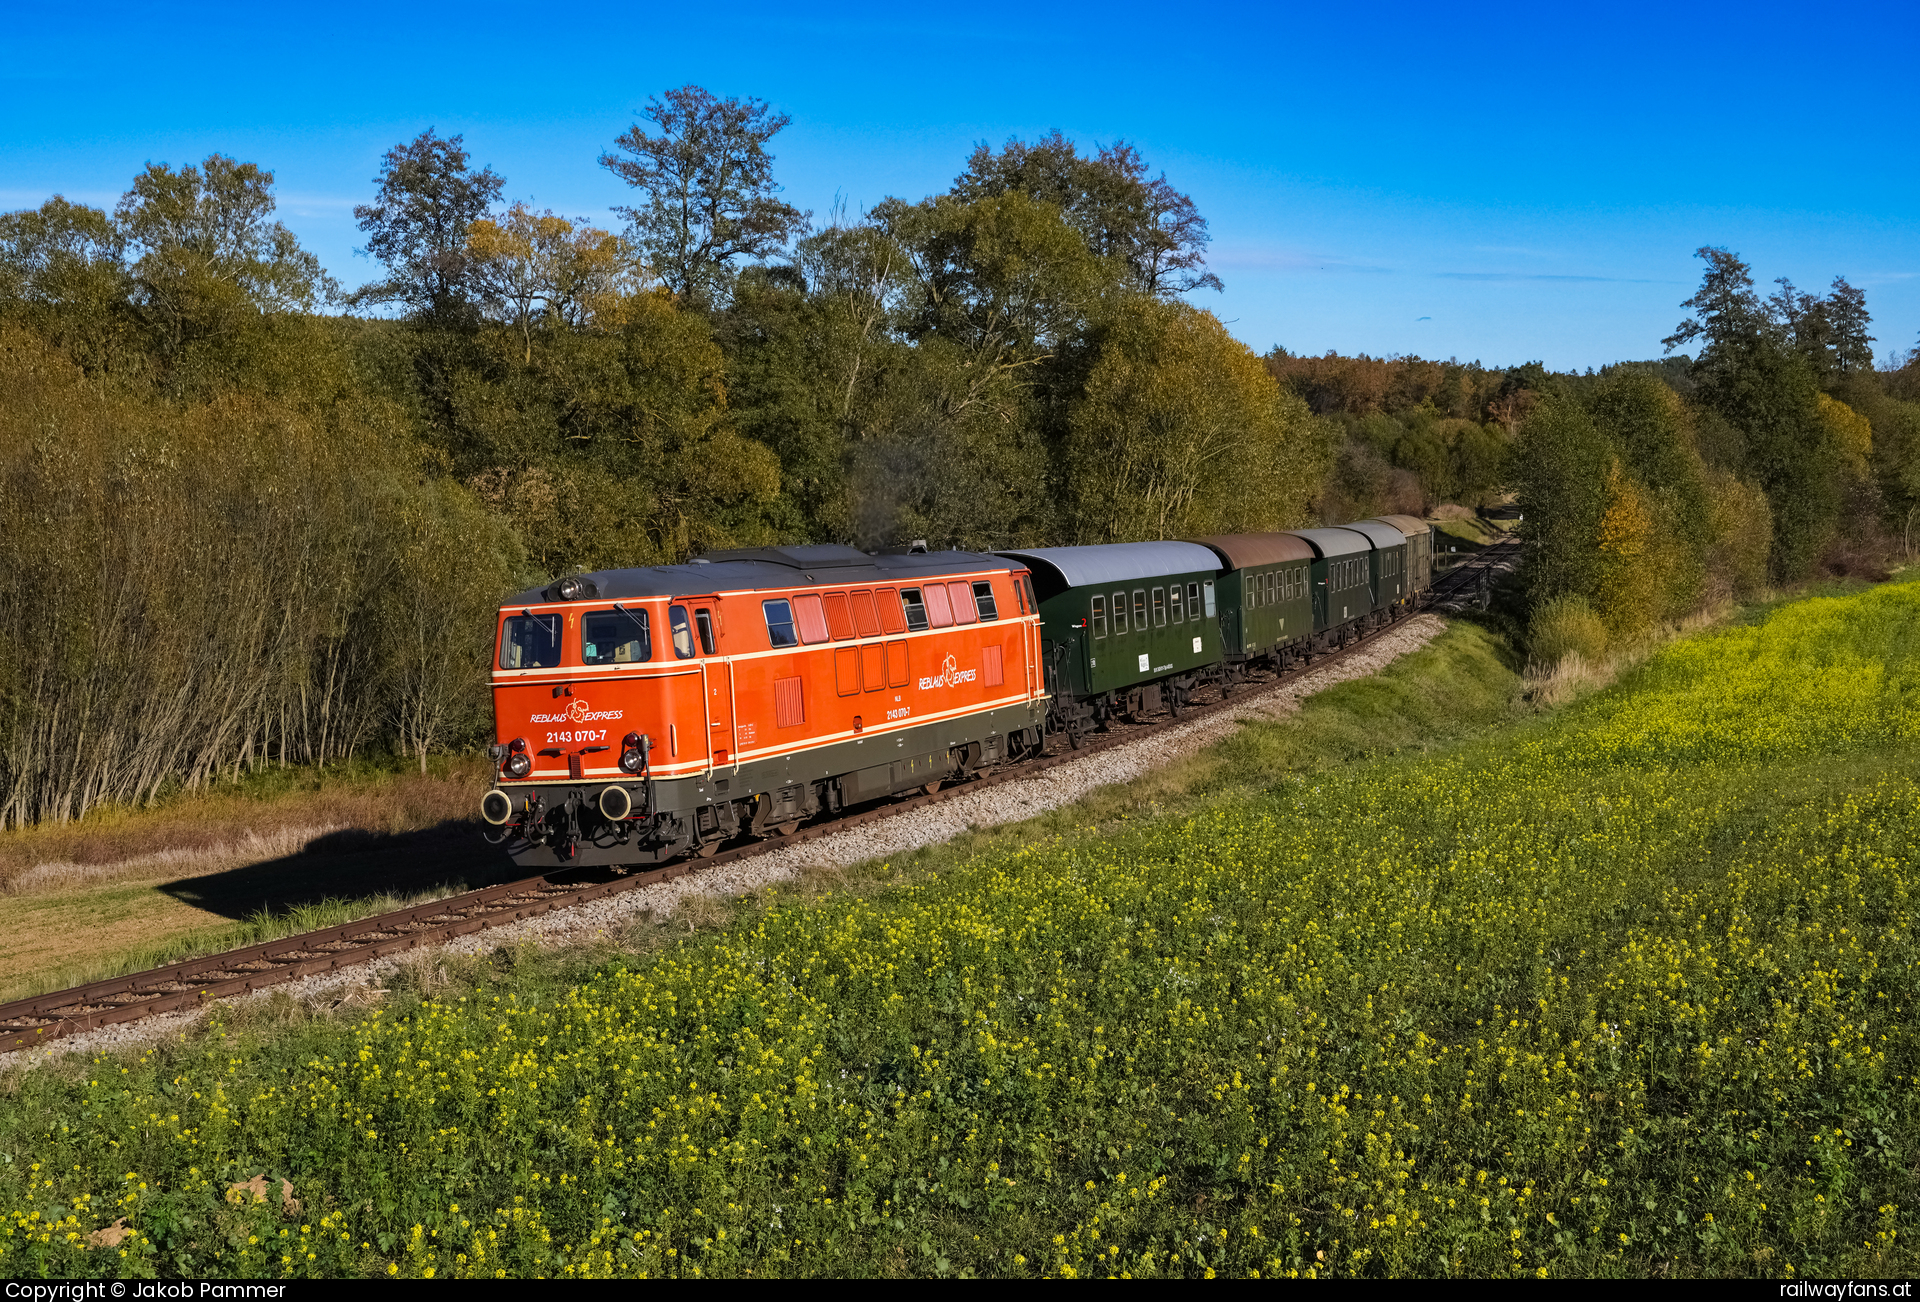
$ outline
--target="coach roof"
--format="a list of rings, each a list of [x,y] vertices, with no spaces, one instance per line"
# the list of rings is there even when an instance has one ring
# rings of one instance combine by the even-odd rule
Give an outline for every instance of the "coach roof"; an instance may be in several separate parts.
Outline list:
[[[681,565],[605,570],[579,575],[597,590],[577,600],[618,600],[807,586],[824,587],[878,583],[907,584],[928,575],[1003,572],[1015,567],[991,555],[954,551],[869,555],[848,547],[826,545],[712,552]],[[556,584],[524,591],[504,600],[503,606],[524,606],[561,600]]]
[[[1314,559],[1314,552],[1306,542],[1295,535],[1284,533],[1258,533],[1198,537],[1191,540],[1216,552],[1225,562],[1224,568],[1231,570]]]
[[[1376,548],[1399,547],[1405,544],[1406,538],[1404,533],[1392,525],[1376,520],[1366,520],[1343,525],[1342,528],[1365,534],[1373,543]]]
[[[1068,587],[1125,582],[1220,569],[1219,560],[1210,549],[1188,542],[1158,541],[1000,552],[995,554],[1020,560],[1034,566],[1041,589],[1051,591],[1055,585],[1043,581],[1050,574]]]
[[[1322,558],[1370,552],[1372,548],[1371,541],[1367,536],[1348,527],[1334,528],[1316,528],[1287,531],[1307,541]]]

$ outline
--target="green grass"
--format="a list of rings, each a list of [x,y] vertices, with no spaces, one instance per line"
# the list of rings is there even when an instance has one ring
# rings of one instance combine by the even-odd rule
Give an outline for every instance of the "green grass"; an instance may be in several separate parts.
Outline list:
[[[1920,1049],[1904,1007],[1920,994],[1920,949],[1912,939],[1920,679],[1911,660],[1920,589],[1902,584],[1779,605],[1763,618],[1670,645],[1612,687],[1544,718],[1519,710],[1511,659],[1489,634],[1463,625],[1381,676],[1318,696],[1296,721],[1252,726],[1207,757],[1032,825],[848,876],[845,889],[748,901],[727,925],[693,936],[660,926],[588,954],[443,961],[370,1016],[320,1018],[284,1002],[237,1010],[221,1027],[126,1059],[54,1062],[0,1080],[0,1269],[7,1273],[683,1275],[1885,1275],[1911,1271]],[[299,1211],[230,1188],[261,1173],[291,1182]],[[84,1248],[84,1235],[120,1217],[136,1232],[114,1248]]]

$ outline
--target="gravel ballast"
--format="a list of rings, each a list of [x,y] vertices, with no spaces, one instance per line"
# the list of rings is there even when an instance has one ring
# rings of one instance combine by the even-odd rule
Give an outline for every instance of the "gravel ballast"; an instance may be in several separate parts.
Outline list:
[[[810,870],[848,867],[942,843],[968,830],[1018,822],[1073,803],[1099,787],[1123,783],[1198,752],[1236,730],[1243,721],[1280,719],[1296,711],[1304,699],[1339,683],[1372,674],[1430,641],[1446,628],[1439,617],[1424,614],[1387,631],[1334,664],[1289,677],[1269,687],[1250,689],[1229,708],[1045,770],[1027,779],[999,784],[822,838],[627,891],[619,895],[494,928],[438,946],[335,973],[290,982],[224,1002],[237,1003],[281,993],[319,1008],[379,999],[381,983],[404,966],[431,961],[444,952],[475,954],[529,943],[545,948],[578,944],[615,934],[650,913],[655,919],[673,914],[685,901],[702,896],[736,897],[793,879]],[[80,1033],[35,1051],[7,1055],[15,1064],[118,1049],[176,1036],[209,1013],[198,1009]]]

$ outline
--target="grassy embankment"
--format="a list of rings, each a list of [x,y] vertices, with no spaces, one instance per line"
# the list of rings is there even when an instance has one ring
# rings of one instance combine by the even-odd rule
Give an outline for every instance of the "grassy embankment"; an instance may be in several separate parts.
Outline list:
[[[631,954],[440,966],[442,989],[360,1018],[229,1027],[130,1059],[11,1072],[0,1127],[0,1269],[8,1273],[1052,1273],[1877,1274],[1907,1272],[1919,1130],[1913,1002],[1920,957],[1911,929],[1920,676],[1911,660],[1920,586],[1786,603],[1749,622],[1669,646],[1607,690],[1546,718],[1508,722],[1516,683],[1487,636],[1465,625],[1381,676],[1327,692],[1291,724],[1255,726],[1151,788],[852,877],[853,890],[750,901],[728,927],[678,940],[620,937]],[[301,1209],[228,1190],[260,1173],[290,1181]],[[120,1217],[134,1231],[114,1247],[85,1248],[83,1236]],[[1165,810],[1114,824],[1131,798]]]
[[[485,787],[481,760],[442,757],[422,776],[410,761],[303,769],[265,768],[200,790],[175,794],[151,808],[98,808],[81,822],[0,832],[0,891],[10,924],[0,936],[0,1002],[376,913],[496,879],[507,870],[479,841],[474,794]]]

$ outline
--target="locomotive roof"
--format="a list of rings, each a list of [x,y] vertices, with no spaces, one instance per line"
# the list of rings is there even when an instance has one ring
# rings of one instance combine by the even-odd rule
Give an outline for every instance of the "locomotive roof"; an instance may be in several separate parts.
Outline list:
[[[1311,544],[1320,557],[1341,556],[1372,551],[1372,542],[1368,536],[1358,532],[1350,525],[1336,528],[1316,528],[1287,531]]]
[[[1224,568],[1230,570],[1295,561],[1314,559],[1314,550],[1302,539],[1287,532],[1204,536],[1189,540],[1215,551],[1225,563]]]
[[[849,584],[909,582],[925,574],[1006,571],[1009,565],[993,555],[955,551],[869,555],[837,544],[711,552],[680,565],[601,570],[579,576],[594,584],[598,594],[579,600],[615,600],[813,585],[823,587]],[[502,606],[529,605],[560,600],[553,585],[520,592],[502,602]]]
[[[1373,543],[1376,548],[1395,547],[1404,546],[1406,539],[1404,532],[1390,524],[1374,519],[1345,524],[1342,528],[1365,534]]]
[[[1396,528],[1408,538],[1431,532],[1431,526],[1425,521],[1409,514],[1389,514],[1374,519]]]
[[[1126,581],[1220,569],[1218,559],[1210,549],[1190,542],[1155,541],[1000,552],[995,555],[1018,559],[1052,572],[1068,587]]]

